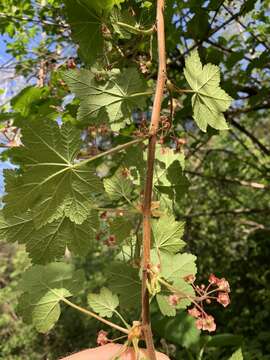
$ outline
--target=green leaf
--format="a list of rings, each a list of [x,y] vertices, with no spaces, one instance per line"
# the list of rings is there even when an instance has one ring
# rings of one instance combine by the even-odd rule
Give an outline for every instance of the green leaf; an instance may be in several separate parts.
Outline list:
[[[195,296],[195,293],[193,288],[191,285],[181,278],[176,278],[178,279],[174,279],[173,284],[174,287],[179,293],[184,295],[182,299],[181,297],[176,307],[178,309],[184,309],[192,303],[191,298]]]
[[[240,11],[242,16],[243,15],[244,15],[248,13],[253,10],[256,4],[256,0],[246,0],[241,6]]]
[[[140,303],[140,299],[141,283],[139,277],[139,269],[134,268],[130,265],[123,263],[117,262],[119,263],[114,263],[110,265],[107,272],[109,277],[108,281],[108,285],[111,290],[117,294],[119,294],[121,307],[126,308],[137,308]]]
[[[74,253],[83,256],[87,255],[92,246],[95,239],[96,231],[95,229],[98,222],[97,211],[92,211],[82,225],[78,225],[72,222],[67,218],[63,217],[56,220],[38,229],[35,228],[33,219],[30,213],[23,215],[12,216],[5,217],[2,211],[0,214],[0,232],[1,240],[9,242],[14,242],[18,241],[21,244],[26,244],[26,249],[34,263],[44,264],[61,258],[65,255],[66,246]]]
[[[186,58],[184,73],[186,79],[194,92],[192,99],[193,117],[200,129],[205,132],[208,124],[212,127],[218,130],[226,130],[228,127],[223,112],[229,108],[233,99],[223,90],[219,87],[220,81],[220,70],[218,66],[211,64],[207,64],[203,66],[200,60],[199,55],[197,50],[195,50]]]
[[[157,220],[152,220],[152,229],[154,237],[154,246],[159,250],[165,251],[171,253],[175,253],[180,250],[185,246],[185,242],[181,239],[184,233],[184,222],[179,222],[175,221],[174,217],[165,215]]]
[[[73,265],[62,263],[52,263],[46,266],[37,265],[30,268],[22,275],[21,287],[24,292],[19,300],[19,312],[27,322],[32,322],[38,331],[45,333],[51,329],[59,318],[61,310],[60,309],[60,301],[77,293],[83,288],[84,277],[82,271],[74,271]]]
[[[243,356],[241,348],[237,350],[228,360],[243,360]]]
[[[93,310],[101,316],[104,317],[112,317],[113,314],[115,310],[119,305],[119,301],[118,296],[113,294],[110,290],[106,288],[102,288],[99,294],[90,293],[88,296],[88,303]]]
[[[25,117],[29,115],[33,106],[33,104],[41,102],[40,101],[40,100],[49,95],[48,89],[46,88],[37,87],[31,86],[29,86],[25,88],[14,97],[12,98],[11,103],[13,110],[20,113],[21,115]]]
[[[128,10],[120,11],[118,9],[114,9],[112,12],[110,19],[114,30],[114,33],[118,34],[121,39],[130,39],[132,35],[133,31],[128,28],[119,25],[118,22],[128,24],[134,27],[136,27],[136,19]]]
[[[124,172],[125,168],[119,168],[114,175],[109,178],[104,179],[104,187],[106,192],[110,198],[112,200],[116,201],[124,198],[125,199],[129,199],[133,190],[133,185],[131,180],[126,176]]]
[[[185,168],[185,156],[183,152],[177,152],[173,149],[165,146],[158,145],[156,151],[156,159],[161,162],[165,164],[165,169],[167,169],[176,161],[180,163],[182,170],[186,169]],[[159,174],[159,177],[161,177],[160,175],[164,175],[163,174]]]
[[[92,71],[84,69],[78,70],[71,70],[64,73],[63,77],[72,91],[81,101],[78,113],[78,120],[83,121],[88,124],[94,124],[108,122],[111,126],[112,130],[117,131],[123,126],[125,122],[131,123],[132,119],[132,113],[135,109],[144,108],[145,104],[146,95],[144,94],[147,89],[146,82],[140,76],[138,72],[135,68],[130,68],[120,71],[118,68],[108,72],[108,79],[105,81],[98,81]]]
[[[183,175],[183,171],[185,166],[185,158],[183,153],[179,153],[170,148],[162,146],[158,146],[157,149],[154,174],[154,179],[153,183],[155,191],[158,195],[162,194],[166,194],[170,199],[178,201],[186,193],[189,183],[185,175]]]
[[[22,129],[22,139],[24,146],[10,150],[9,154],[12,160],[22,166],[22,171],[10,170],[5,172],[6,190],[7,194],[4,198],[5,208],[6,215],[15,215],[24,213],[26,210],[31,209],[35,211],[35,222],[36,226],[40,227],[47,223],[66,215],[70,220],[79,224],[83,223],[87,217],[91,208],[91,199],[103,189],[101,180],[96,176],[94,167],[88,164],[78,166],[76,158],[81,146],[80,132],[69,124],[64,124],[61,128],[54,122],[49,120],[43,121],[28,121],[23,124]]]
[[[182,170],[184,170],[185,164],[185,158],[183,153],[176,153],[173,149],[166,147],[159,146],[157,147],[156,156],[156,164],[155,168],[154,185],[157,186],[171,186],[171,182],[168,178],[168,172],[173,163],[176,162],[181,166]]]
[[[129,147],[126,151],[124,156],[123,157],[121,164],[125,169],[128,169],[132,183],[138,186],[142,189],[144,185],[145,177],[145,169],[146,163],[143,156],[144,151],[143,150],[144,145],[143,143],[135,146]]]
[[[83,0],[66,0],[65,5],[67,13],[67,19],[71,27],[72,33],[72,37],[75,43],[79,43],[79,55],[83,59],[85,63],[92,64],[96,59],[99,55],[103,53],[104,41],[101,30],[102,24],[102,18],[100,14],[91,7],[89,5],[91,1]]]
[[[190,316],[184,311],[178,311],[175,318],[167,318],[163,316],[159,315],[153,317],[153,327],[160,337],[166,338],[170,342],[177,344],[186,348],[194,349],[195,346],[199,344],[200,336],[200,332],[195,326],[195,319]]]
[[[243,337],[239,335],[228,334],[224,333],[224,334],[213,335],[207,343],[207,347],[226,347],[239,346],[241,345],[243,341]]]
[[[165,278],[166,280],[174,282],[182,279],[189,275],[195,275],[197,271],[195,262],[196,258],[195,256],[187,253],[179,254],[171,254],[163,251],[158,254],[157,250],[152,250],[152,262],[157,265],[160,264],[161,266],[161,276]]]
[[[17,121],[16,120],[21,118],[21,117],[20,113],[16,112],[1,112],[0,115],[0,121],[3,122],[9,120],[13,120]],[[1,125],[2,127],[2,124]]]
[[[210,28],[208,21],[209,21],[209,16],[206,10],[202,8],[198,11],[188,23],[187,26],[187,30],[188,36],[198,40],[199,39],[205,39]]]
[[[176,308],[173,306],[169,304],[168,300],[168,296],[157,294],[156,297],[159,308],[161,312],[164,316],[175,316],[176,314]]]
[[[85,0],[85,2],[89,4],[89,6],[94,8],[99,12],[106,11],[108,12],[112,10],[114,6],[120,6],[121,3],[125,2],[125,0]]]
[[[116,218],[110,223],[110,234],[115,236],[117,244],[118,244],[127,239],[127,237],[128,239],[133,228],[133,224],[131,221],[131,219],[121,216],[120,216]]]
[[[30,118],[36,118],[45,118],[43,117],[54,119],[60,114],[54,109],[62,103],[55,97],[51,97],[51,91],[49,87],[40,87],[28,86],[18,93],[11,101],[12,108],[14,112],[8,114],[13,116],[14,120],[20,120],[20,118],[26,118],[28,122]]]

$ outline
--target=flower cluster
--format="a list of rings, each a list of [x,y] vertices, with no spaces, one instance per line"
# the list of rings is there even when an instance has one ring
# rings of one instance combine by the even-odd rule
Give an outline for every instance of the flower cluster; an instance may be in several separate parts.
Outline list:
[[[194,303],[194,307],[188,310],[189,315],[196,318],[196,327],[201,330],[205,330],[211,332],[216,331],[216,325],[215,320],[213,316],[207,314],[204,310],[204,302],[208,304],[214,301],[216,301],[226,308],[230,303],[229,292],[230,294],[230,287],[228,281],[224,278],[219,278],[212,274],[208,278],[209,284],[207,287],[203,284],[199,286],[194,284],[195,278],[187,277],[185,280],[190,283],[193,287],[197,295],[193,302]]]
[[[106,344],[111,341],[107,338],[108,332],[104,331],[105,330],[100,330],[98,333],[97,340],[97,344],[100,346],[106,345]]]

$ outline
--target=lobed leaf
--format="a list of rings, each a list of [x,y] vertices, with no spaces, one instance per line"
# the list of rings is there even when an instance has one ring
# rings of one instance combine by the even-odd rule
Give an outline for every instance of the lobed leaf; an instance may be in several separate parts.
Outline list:
[[[179,302],[176,307],[178,309],[184,309],[188,306],[191,305],[192,301],[191,301],[195,294],[193,287],[191,285],[181,278],[176,278],[178,279],[174,279],[173,284],[174,288],[180,293],[178,294],[183,294],[183,298],[182,296],[179,300]]]
[[[177,200],[185,194],[188,187],[189,183],[185,175],[183,175],[183,171],[185,166],[185,158],[183,153],[179,153],[170,148],[162,146],[157,146],[155,166],[153,183],[155,191],[159,196],[166,194],[170,200]]]
[[[126,308],[137,308],[140,303],[140,298],[141,284],[139,276],[139,269],[134,268],[130,265],[125,263],[117,262],[112,264],[111,264],[108,270],[108,277],[109,275],[108,283],[111,290],[117,294],[119,294],[121,307]]]
[[[60,307],[60,303],[63,299],[78,293],[83,288],[84,277],[82,271],[75,271],[72,265],[63,263],[52,263],[46,266],[37,265],[30,268],[22,275],[21,287],[24,291],[19,300],[19,312],[23,317],[25,321],[34,325],[39,332],[45,333],[51,329],[59,318],[61,310]]]
[[[116,172],[114,175],[109,178],[104,179],[104,187],[106,192],[111,200],[117,201],[121,199],[129,199],[132,193],[133,189],[133,184],[131,180],[124,174],[125,168],[124,170],[121,166]]]
[[[220,87],[220,70],[218,66],[211,64],[207,64],[203,66],[200,60],[198,50],[193,50],[186,60],[185,63],[184,75],[194,93],[192,99],[193,117],[200,129],[205,132],[208,125],[218,130],[226,130],[228,127],[223,112],[229,108],[233,99],[222,89]]]
[[[86,219],[91,209],[91,203],[90,199],[95,197],[103,188],[101,180],[96,176],[94,167],[89,164],[78,166],[76,158],[81,146],[80,132],[71,125],[67,123],[60,128],[55,122],[48,120],[41,121],[28,121],[23,123],[22,128],[22,136],[23,146],[10,150],[9,153],[11,159],[22,167],[22,171],[12,170],[5,171],[6,193],[3,200],[5,204],[5,213],[9,216],[21,214],[30,209],[34,211],[35,215],[34,221],[38,228],[44,225],[62,217],[64,215],[77,224],[83,223]]]
[[[145,106],[146,95],[144,93],[147,89],[146,82],[140,76],[138,72],[135,68],[129,68],[122,71],[115,69],[107,73],[107,80],[102,81],[97,79],[94,73],[89,70],[84,69],[76,70],[71,70],[64,73],[63,77],[70,89],[81,101],[78,113],[78,120],[83,121],[88,124],[109,123],[113,131],[118,131],[126,122],[131,123],[132,119],[132,112],[137,109]]]
[[[152,229],[154,237],[154,245],[157,250],[165,251],[171,253],[175,253],[180,250],[185,246],[185,242],[181,239],[184,233],[184,222],[176,222],[173,216],[164,215],[157,220],[152,220]]]
[[[38,229],[35,228],[34,222],[30,213],[9,217],[11,216],[5,217],[2,211],[0,214],[0,235],[2,240],[9,242],[18,242],[26,245],[26,249],[33,263],[44,264],[60,259],[64,256],[66,248],[67,248],[75,254],[83,256],[87,255],[92,246],[95,238],[98,221],[97,211],[92,211],[82,225],[71,222],[68,218],[62,217]]]
[[[118,296],[113,294],[110,290],[104,287],[105,288],[102,288],[99,294],[90,293],[88,296],[88,303],[93,310],[101,316],[104,317],[112,317],[113,314],[115,310],[119,305],[119,301]]]
[[[116,218],[110,223],[110,234],[115,236],[117,244],[118,244],[129,238],[130,235],[133,228],[133,223],[132,223],[130,218],[122,217],[124,216],[120,216]]]
[[[178,281],[179,279],[183,279],[187,276],[193,274],[191,275],[196,275],[197,270],[195,262],[196,258],[195,256],[187,253],[179,254],[171,254],[167,252],[162,251],[158,252],[154,249],[151,256],[153,264],[160,264],[161,268],[161,276],[165,279],[171,282]]]
[[[173,317],[176,315],[176,308],[170,304],[168,300],[168,296],[159,294],[157,294],[156,297],[159,308],[161,312],[164,316],[168,316]]]
[[[72,37],[75,43],[79,44],[79,56],[83,59],[85,63],[91,64],[95,61],[97,57],[103,53],[104,41],[101,30],[102,26],[102,16],[96,9],[91,6],[91,2],[88,0],[65,0],[65,6],[67,14],[67,20],[71,27],[72,33]]]

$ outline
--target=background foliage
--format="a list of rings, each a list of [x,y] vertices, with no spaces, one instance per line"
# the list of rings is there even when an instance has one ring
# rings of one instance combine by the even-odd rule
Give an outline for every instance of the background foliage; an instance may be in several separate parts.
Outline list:
[[[190,251],[198,257],[198,273],[201,281],[206,282],[210,272],[226,277],[230,282],[232,290],[232,304],[225,312],[215,308],[219,334],[229,333],[238,337],[210,338],[204,335],[199,339],[199,335],[185,315],[180,313],[176,319],[154,317],[153,329],[158,335],[157,346],[176,358],[185,358],[196,351],[200,344],[205,344],[205,359],[225,359],[242,344],[245,359],[270,359],[269,332],[270,311],[269,266],[269,200],[269,157],[270,153],[269,86],[269,1],[178,1],[168,0],[166,11],[168,77],[177,88],[186,88],[186,82],[183,75],[184,59],[193,48],[198,47],[203,63],[214,63],[222,68],[222,87],[235,99],[233,105],[224,115],[231,130],[219,133],[209,127],[206,133],[199,131],[191,120],[192,112],[189,95],[178,96],[174,88],[174,120],[177,130],[175,136],[183,140],[179,143],[186,156],[186,166],[180,187],[186,195],[178,198],[175,207],[178,219],[187,221],[184,238]],[[74,18],[86,16],[82,8],[73,5],[71,0],[65,8],[60,0],[28,1],[3,0],[0,5],[0,25],[2,48],[8,56],[1,64],[1,74],[10,73],[9,85],[18,82],[19,74],[30,84],[15,97],[4,87],[6,99],[1,108],[0,119],[7,120],[11,110],[16,121],[27,122],[44,118],[61,119],[80,127],[84,118],[84,102],[91,107],[87,99],[82,100],[79,112],[81,123],[75,118],[79,103],[70,96],[60,74],[73,64],[90,66],[100,55],[101,50],[97,44],[106,47],[111,59],[116,58],[120,69],[131,63],[142,71],[142,79],[134,79],[131,74],[122,74],[124,87],[126,78],[131,76],[131,88],[127,89],[126,96],[139,91],[145,80],[149,83],[156,77],[156,45],[149,35],[142,33],[140,29],[149,29],[153,21],[155,11],[152,1],[126,1],[123,5],[126,9],[125,19],[120,19],[118,11],[101,13],[97,7],[92,32],[98,34],[89,41],[89,28],[74,29]],[[0,359],[54,359],[71,351],[94,345],[93,340],[100,325],[96,322],[77,315],[67,308],[50,334],[40,335],[29,325],[25,325],[16,313],[16,302],[20,292],[17,286],[21,273],[29,264],[22,247],[1,245],[0,298]],[[94,291],[106,283],[107,275],[101,270],[114,256],[114,249],[105,247],[101,241],[84,261],[74,257],[69,261],[86,270],[86,290]],[[82,152],[94,151],[92,145],[104,150],[111,146],[114,140],[107,132],[97,133],[95,128],[86,133]],[[128,121],[122,136],[129,136],[142,116],[148,118],[149,114],[140,110],[146,110],[146,99],[139,97],[137,113]],[[125,98],[123,107],[113,109],[115,116],[106,120],[118,131],[118,121],[131,103]],[[65,80],[80,99],[81,89],[72,88],[72,77]],[[118,21],[134,25],[138,31],[119,26]],[[136,13],[137,25],[130,11],[130,6]],[[33,87],[36,82],[43,86],[39,88]],[[108,1],[109,11],[114,1]],[[119,62],[119,51],[124,55]],[[80,303],[88,300],[82,296]],[[114,101],[108,97],[108,105]],[[2,155],[3,161],[7,159],[7,155]],[[106,173],[107,168],[99,170]],[[91,85],[88,90],[91,95]]]

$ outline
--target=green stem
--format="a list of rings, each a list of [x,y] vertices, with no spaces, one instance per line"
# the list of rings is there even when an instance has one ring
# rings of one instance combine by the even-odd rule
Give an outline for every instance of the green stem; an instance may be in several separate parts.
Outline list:
[[[195,91],[194,90],[186,89],[182,89],[174,87],[176,88],[174,89],[176,92],[181,94],[182,93],[195,93]]]
[[[154,32],[155,28],[155,26],[153,26],[149,29],[141,29],[125,23],[121,22],[116,22],[117,25],[133,32],[137,34],[146,35],[150,35]]]
[[[130,327],[128,323],[127,323],[120,313],[116,310],[114,310],[114,312],[124,324],[129,330]]]
[[[175,293],[179,294],[181,297],[191,300],[193,303],[194,301],[194,299],[190,296],[180,291],[176,288],[171,285],[164,280],[160,278],[158,278],[158,281],[168,289],[172,292]]]
[[[72,164],[72,168],[78,168],[98,159],[103,157],[104,156],[110,155],[125,149],[133,145],[137,144],[146,140],[147,136],[145,136],[138,139],[133,140],[127,143],[119,145],[115,147],[104,152],[98,154],[88,159],[82,161],[73,165]]]
[[[202,301],[206,299],[207,298],[203,296],[201,297],[193,297],[184,293],[180,291],[176,288],[175,288],[164,280],[165,279],[158,278],[158,281],[166,287],[172,292],[180,295],[182,298],[190,300],[202,313],[205,313],[203,309],[198,303],[200,301]]]
[[[85,314],[98,320],[111,327],[128,335],[129,334],[129,330],[111,322],[111,321],[105,319],[101,317],[95,313],[79,306],[73,303],[65,298],[62,298],[61,300],[68,305],[73,308]]]
[[[204,349],[205,351],[205,346],[203,346],[200,350],[200,352],[199,352],[197,360],[202,360],[203,359]]]
[[[136,93],[128,95],[127,98],[131,98],[143,96],[148,96],[153,95],[153,91],[148,91],[146,92]]]

